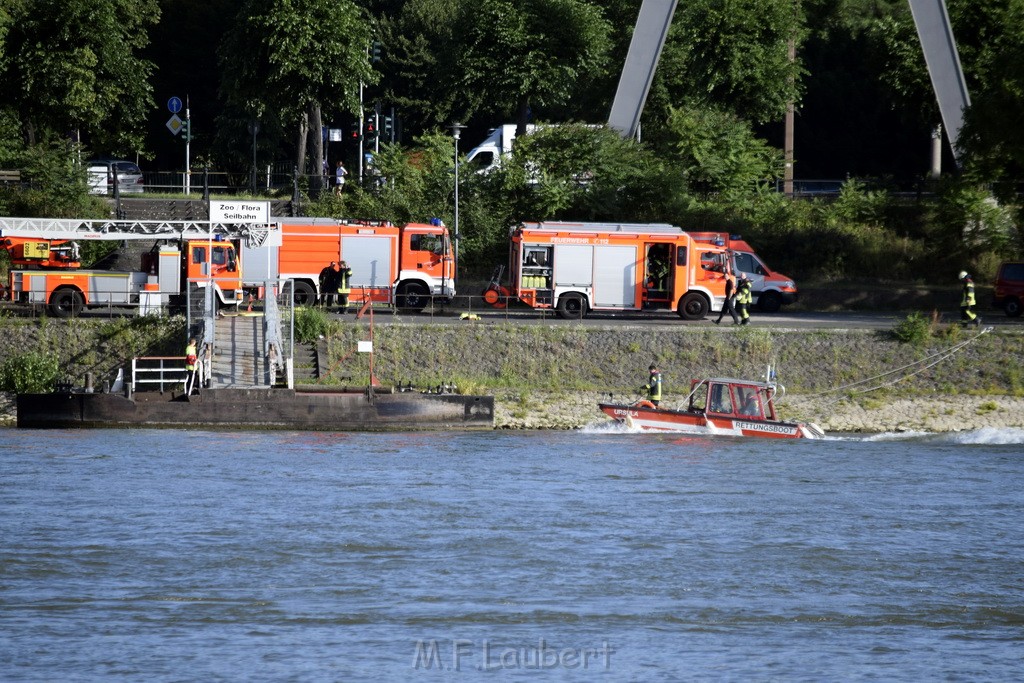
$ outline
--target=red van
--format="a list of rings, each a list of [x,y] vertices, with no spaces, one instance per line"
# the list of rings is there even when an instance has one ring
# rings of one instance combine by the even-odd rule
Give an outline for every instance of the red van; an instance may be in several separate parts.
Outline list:
[[[1005,262],[1000,265],[995,282],[993,304],[994,308],[1002,308],[1009,317],[1017,317],[1021,315],[1021,306],[1024,299],[1024,262]]]

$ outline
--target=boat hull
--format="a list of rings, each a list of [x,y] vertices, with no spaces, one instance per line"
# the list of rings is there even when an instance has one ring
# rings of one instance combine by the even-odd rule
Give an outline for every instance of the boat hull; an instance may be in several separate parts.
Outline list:
[[[647,431],[661,431],[682,432],[699,434],[775,438],[822,438],[824,433],[817,425],[757,419],[747,419],[730,416],[716,416],[694,411],[684,411],[619,404],[599,404],[599,409],[610,417],[631,427]]]
[[[445,394],[392,393],[370,395],[366,393],[306,392],[276,389],[209,389],[187,398],[181,395],[136,393],[132,398],[110,393],[58,392],[43,394],[22,394],[17,397],[17,426],[27,428],[197,428],[340,431],[387,431],[493,429],[494,397]]]

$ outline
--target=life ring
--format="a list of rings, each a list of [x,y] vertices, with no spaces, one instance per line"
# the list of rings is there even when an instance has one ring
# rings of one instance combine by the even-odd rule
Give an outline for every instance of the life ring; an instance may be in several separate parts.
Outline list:
[[[645,408],[656,409],[657,407],[651,401],[647,400],[639,400],[635,405],[636,407],[641,408]]]
[[[499,309],[503,309],[507,307],[507,303],[510,293],[506,287],[500,286],[487,288],[483,295],[484,301],[493,307]]]

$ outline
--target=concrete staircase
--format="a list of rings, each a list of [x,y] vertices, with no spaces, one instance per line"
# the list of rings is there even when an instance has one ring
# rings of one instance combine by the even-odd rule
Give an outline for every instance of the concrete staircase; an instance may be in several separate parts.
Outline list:
[[[315,344],[304,344],[296,343],[294,350],[293,371],[295,384],[309,384],[318,380],[322,373],[322,368],[327,356],[326,344],[323,340]]]
[[[264,318],[260,316],[229,316],[216,319],[214,339],[214,350],[211,366],[211,388],[252,388],[273,386],[275,382],[274,371],[264,351]]]

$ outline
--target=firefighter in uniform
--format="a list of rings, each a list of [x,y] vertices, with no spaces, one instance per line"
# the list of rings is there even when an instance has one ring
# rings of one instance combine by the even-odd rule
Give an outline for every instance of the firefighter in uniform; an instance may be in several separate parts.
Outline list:
[[[190,395],[194,387],[195,381],[197,361],[197,350],[195,337],[189,339],[185,352],[186,384],[185,382],[186,395]]]
[[[644,403],[650,403],[652,407],[657,407],[662,397],[662,376],[653,362],[649,367],[649,382],[640,389],[647,392],[648,398]]]
[[[350,291],[350,280],[352,273],[351,269],[343,259],[335,268],[337,281],[337,290],[339,307],[338,312],[344,314],[348,312],[348,308]]]
[[[329,265],[325,266],[321,271],[318,278],[320,295],[320,300],[319,302],[321,306],[329,306],[332,298],[327,289],[329,283],[332,276],[332,271],[338,263],[331,261]]]
[[[973,307],[976,305],[975,290],[974,284],[970,274],[965,271],[960,271],[958,278],[963,284],[962,293],[962,298],[960,307],[961,313],[961,322],[964,326],[973,322],[976,326],[980,326],[981,322],[981,318],[973,311]]]
[[[745,273],[741,273],[738,279],[736,299],[736,306],[738,310],[742,325],[749,324],[750,315],[749,314],[749,306],[752,302],[751,282]]]

